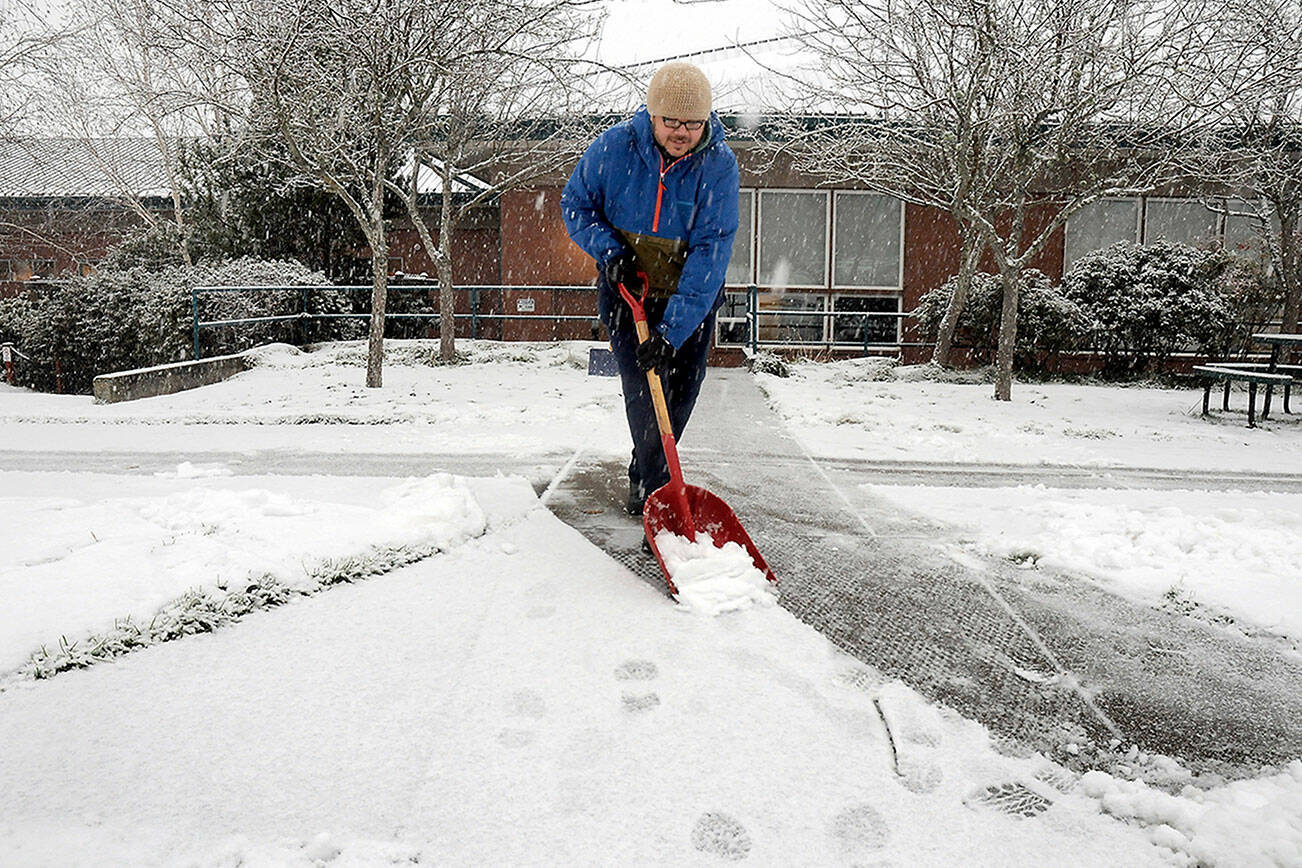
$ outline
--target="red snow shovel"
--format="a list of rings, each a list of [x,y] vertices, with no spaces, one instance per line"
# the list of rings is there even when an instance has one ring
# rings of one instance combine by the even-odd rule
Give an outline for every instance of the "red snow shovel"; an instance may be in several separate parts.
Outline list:
[[[648,495],[643,508],[644,529],[651,548],[665,575],[671,594],[677,595],[677,591],[656,541],[656,535],[664,530],[695,542],[697,530],[710,535],[717,548],[728,542],[736,542],[748,552],[754,564],[770,582],[777,584],[776,578],[732,510],[722,499],[705,489],[684,483],[676,448],[676,444],[658,371],[651,369],[646,372],[671,481]],[[645,342],[650,335],[642,298],[636,297],[621,283],[617,287],[633,313],[639,342]],[[645,274],[639,274],[644,286],[643,297],[648,283]]]

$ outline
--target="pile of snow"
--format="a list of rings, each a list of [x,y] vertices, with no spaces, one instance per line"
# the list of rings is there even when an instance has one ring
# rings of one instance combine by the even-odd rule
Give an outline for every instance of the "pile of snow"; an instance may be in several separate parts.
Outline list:
[[[454,547],[485,532],[486,516],[465,481],[446,474],[402,481],[370,494],[365,503],[339,503],[291,495],[261,487],[197,487],[189,482],[196,476],[193,466],[181,465],[171,493],[133,495],[124,493],[144,483],[122,478],[120,495],[97,498],[0,496],[0,512],[9,517],[0,527],[0,549],[7,554],[0,568],[0,610],[5,613],[0,639],[0,672],[15,669],[42,646],[53,652],[64,636],[69,643],[112,627],[122,618],[145,624],[170,601],[195,591],[217,596],[242,592],[269,574],[282,587],[311,593],[339,561],[407,550],[416,557]],[[210,467],[205,474],[227,486],[239,484]]]
[[[736,541],[726,541],[721,546],[716,544],[711,534],[701,531],[697,532],[695,541],[668,531],[659,531],[654,541],[677,592],[676,599],[688,610],[711,616],[747,608],[753,605],[766,606],[776,603],[776,589],[754,562],[745,548]]]
[[[1101,771],[1086,772],[1081,781],[1083,793],[1097,800],[1103,812],[1144,827],[1152,843],[1176,852],[1188,864],[1212,866],[1246,865],[1287,866],[1302,864],[1302,761],[1295,760],[1279,773],[1252,780],[1236,781],[1208,791],[1186,786],[1178,796],[1153,788],[1143,782],[1120,779]]]
[[[994,489],[914,486],[864,486],[875,496],[957,528],[963,541],[980,552],[1009,560],[1028,568],[1040,567],[1089,575],[1128,597],[1153,606],[1172,601],[1197,604],[1234,618],[1241,626],[1250,626],[1302,640],[1302,584],[1298,580],[1298,553],[1302,551],[1302,494],[1258,492],[1051,489],[1038,485]]]

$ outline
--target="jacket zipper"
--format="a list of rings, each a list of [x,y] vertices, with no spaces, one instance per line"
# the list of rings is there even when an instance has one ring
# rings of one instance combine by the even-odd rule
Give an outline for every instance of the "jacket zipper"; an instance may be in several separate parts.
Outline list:
[[[660,156],[660,171],[655,212],[653,220],[652,232],[658,231],[658,227],[661,211],[662,201],[662,197],[665,190],[664,180],[666,172],[685,157],[676,158],[667,168],[664,164],[663,155]]]

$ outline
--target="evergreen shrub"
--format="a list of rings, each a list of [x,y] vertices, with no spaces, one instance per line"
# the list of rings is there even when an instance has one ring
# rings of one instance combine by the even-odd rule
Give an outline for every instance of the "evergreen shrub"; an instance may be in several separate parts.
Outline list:
[[[1019,370],[1038,371],[1057,353],[1074,347],[1087,327],[1089,320],[1075,303],[1065,297],[1046,275],[1035,269],[1029,269],[1024,275],[1018,315],[1018,333],[1015,348],[1015,365]],[[954,344],[972,347],[974,362],[988,364],[994,361],[998,338],[998,324],[1001,317],[1003,286],[1000,276],[979,272],[973,275],[966,304],[960,315]],[[957,284],[957,276],[952,276],[948,281],[924,295],[913,313],[925,333],[934,334],[943,319]]]
[[[1188,350],[1217,356],[1218,342],[1224,342],[1227,327],[1234,321],[1234,315],[1223,282],[1234,261],[1229,253],[1201,250],[1187,245],[1164,242],[1144,246],[1123,242],[1081,257],[1064,276],[1062,293],[1091,319],[1090,347],[1101,356],[1104,376],[1132,376],[1152,371],[1175,352]]]
[[[97,272],[68,280],[37,283],[21,295],[0,300],[0,340],[13,341],[31,360],[22,367],[23,385],[54,392],[60,378],[64,392],[89,394],[95,375],[189,359],[192,347],[191,289],[198,285],[301,285],[326,283],[324,277],[293,261],[272,262],[249,259],[190,267],[149,256],[137,256],[114,252]],[[305,342],[356,337],[365,333],[365,320],[342,319],[289,324],[282,322],[205,330],[202,334],[204,356],[233,352],[273,340]],[[215,293],[202,296],[201,318],[211,320],[297,313],[304,302],[298,292]],[[309,313],[346,311],[350,302],[343,292],[315,292],[306,296]]]

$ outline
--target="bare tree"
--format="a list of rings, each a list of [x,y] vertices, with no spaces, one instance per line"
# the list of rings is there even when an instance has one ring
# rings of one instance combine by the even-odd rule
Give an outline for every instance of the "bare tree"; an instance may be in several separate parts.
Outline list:
[[[210,57],[210,64],[234,71],[245,85],[243,117],[234,135],[238,146],[276,161],[284,153],[298,183],[322,186],[341,199],[363,232],[370,250],[373,281],[366,383],[372,388],[381,386],[388,261],[388,204],[405,206],[439,270],[441,285],[441,329],[445,357],[454,352],[451,235],[456,215],[511,183],[521,183],[537,172],[538,143],[511,152],[501,135],[505,124],[531,108],[559,105],[553,97],[563,83],[564,47],[592,29],[583,14],[592,4],[578,0],[163,0],[170,38]],[[524,154],[524,168],[497,178],[466,201],[454,199],[454,179],[510,154]],[[432,157],[443,176],[439,236],[435,243],[422,211],[415,168]]]
[[[426,64],[411,74],[413,90],[425,94],[425,126],[417,132],[412,172],[405,179],[389,181],[390,188],[399,197],[437,268],[440,290],[440,357],[446,361],[455,357],[455,339],[452,229],[475,205],[554,172],[580,155],[591,133],[585,111],[574,110],[580,80],[575,73],[583,50],[595,34],[591,0],[545,0],[530,3],[508,3],[492,8],[485,17],[469,16],[457,22],[447,39],[458,48],[438,64]],[[437,174],[440,206],[436,242],[420,204],[419,176],[424,166]]]
[[[51,20],[42,8],[26,0],[11,0],[0,7],[0,140],[25,151],[28,139],[44,126],[44,74],[60,55],[63,47],[77,31],[65,22]],[[57,236],[29,223],[0,220],[0,230],[45,246],[62,248]]]
[[[108,192],[159,237],[168,239],[185,263],[192,263],[181,177],[183,153],[188,143],[211,132],[213,124],[212,98],[197,99],[204,75],[210,71],[204,65],[187,63],[186,56],[159,42],[157,8],[153,0],[72,0],[69,7],[76,33],[44,71],[47,107],[61,134],[75,139],[79,150],[109,187]],[[142,193],[168,200],[171,208],[161,211],[149,205]],[[151,182],[148,190],[141,187],[143,181]]]
[[[1265,242],[1283,300],[1282,329],[1289,334],[1299,331],[1302,308],[1302,8],[1296,0],[1223,0],[1207,23],[1208,44],[1205,73],[1189,89],[1191,99],[1203,99],[1225,114],[1224,124],[1202,137],[1192,169],[1220,182],[1240,204],[1231,213],[1253,217]]]
[[[1190,42],[1173,15],[1161,14],[1157,3],[1109,0],[1091,5],[1059,0],[812,0],[798,10],[799,39],[817,56],[819,75],[805,79],[817,107],[851,116],[820,134],[802,136],[800,149],[805,167],[919,204],[943,208],[956,217],[962,242],[960,277],[971,274],[984,247],[1001,275],[1004,291],[999,326],[995,398],[1010,401],[1018,306],[1023,274],[1074,212],[1102,197],[1143,193],[1173,176],[1178,167],[1165,144],[1184,130],[1192,114],[1176,111],[1164,79]],[[957,321],[957,308],[946,316],[947,329]]]

